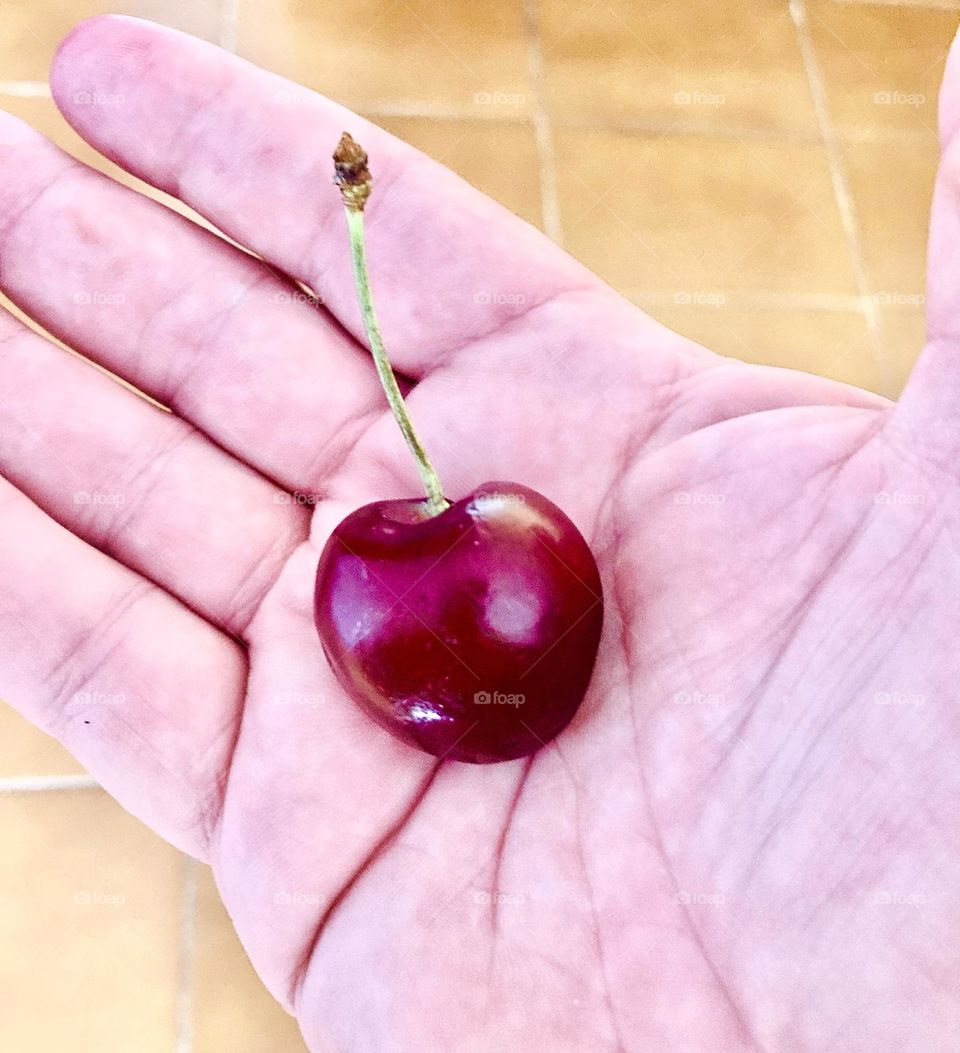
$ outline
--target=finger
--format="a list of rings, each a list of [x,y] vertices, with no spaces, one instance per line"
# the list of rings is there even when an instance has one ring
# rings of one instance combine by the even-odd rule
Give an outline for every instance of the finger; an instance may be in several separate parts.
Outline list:
[[[67,120],[92,145],[131,172],[184,200],[232,237],[312,287],[357,338],[362,332],[353,295],[344,221],[338,193],[331,186],[331,154],[344,128],[350,130],[369,152],[376,187],[368,209],[373,277],[388,347],[400,369],[417,376],[471,340],[510,324],[525,312],[569,289],[596,285],[598,281],[525,224],[424,155],[334,103],[197,39],[137,19],[109,16],[81,22],[61,45],[50,76],[54,97]],[[118,100],[115,105],[91,106],[75,102],[87,96]]]
[[[289,555],[307,535],[309,509],[291,502],[290,496],[210,443],[190,425],[153,405],[75,357],[62,351],[3,312],[0,316],[0,472],[54,518],[83,539],[182,598],[186,604],[240,636]]]
[[[57,337],[177,411],[227,449],[290,489],[316,490],[372,414],[382,409],[379,388],[369,357],[328,314],[303,302],[298,290],[259,261],[166,208],[81,165],[17,119],[0,112],[0,283],[9,296]]]
[[[246,673],[244,650],[156,587],[71,535],[0,477],[0,695],[47,733],[60,740],[120,802],[177,846],[202,858],[220,813],[224,776],[236,737]]]
[[[956,37],[948,59],[939,105],[941,159],[935,186],[930,227],[926,307],[927,311],[927,341],[892,417],[889,435],[921,448],[924,455],[954,475],[956,471],[955,457],[960,445],[960,418],[957,408],[960,403],[960,45]]]

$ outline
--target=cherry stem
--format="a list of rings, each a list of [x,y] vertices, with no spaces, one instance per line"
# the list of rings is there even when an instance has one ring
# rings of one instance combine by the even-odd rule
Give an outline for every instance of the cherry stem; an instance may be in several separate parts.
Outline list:
[[[437,475],[415,430],[384,346],[373,304],[366,260],[364,226],[364,207],[372,189],[372,180],[367,164],[367,155],[348,133],[344,133],[334,154],[336,185],[340,188],[346,213],[357,296],[363,322],[378,375],[390,407],[417,465],[427,496],[427,506],[431,515],[439,514],[449,507]]]

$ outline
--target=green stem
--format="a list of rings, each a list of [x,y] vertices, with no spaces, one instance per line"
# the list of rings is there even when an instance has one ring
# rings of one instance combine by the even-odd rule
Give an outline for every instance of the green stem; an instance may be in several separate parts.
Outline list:
[[[363,322],[378,375],[390,407],[417,465],[427,496],[427,504],[431,515],[439,514],[450,505],[444,496],[439,479],[414,428],[383,343],[373,304],[366,260],[363,206],[369,193],[371,182],[365,168],[366,158],[363,154],[363,171],[365,178],[362,184],[363,193],[358,197],[356,188],[352,196],[338,177],[343,193],[357,295]]]

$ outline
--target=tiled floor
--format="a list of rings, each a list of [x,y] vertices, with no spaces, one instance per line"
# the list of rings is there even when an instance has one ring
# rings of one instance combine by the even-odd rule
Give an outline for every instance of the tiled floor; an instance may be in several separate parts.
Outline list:
[[[644,124],[684,131],[691,127],[721,128],[734,134],[745,128],[785,134],[816,135],[816,120],[787,3],[776,0],[679,6],[670,0],[646,0],[641,7],[632,0],[605,0],[573,6],[564,0],[542,0],[540,21],[549,105],[552,113],[580,123]]]
[[[179,855],[121,809],[103,792],[97,789],[0,795],[0,841],[4,845],[0,876],[0,988],[4,993],[4,1009],[0,1017],[0,1048],[13,1051],[68,1049],[99,1050],[137,1050],[146,1053],[167,1053],[174,1049],[178,966],[178,919],[182,863]]]
[[[236,32],[237,50],[254,61],[361,110],[385,106],[420,113],[449,112],[481,118],[500,113],[517,119],[529,113],[532,95],[521,4],[515,0],[484,0],[480,3],[439,4],[425,0],[357,0],[349,5],[327,2],[299,3],[264,0],[240,4]]]
[[[0,106],[19,114],[84,160],[145,190],[87,148],[59,117],[45,85],[49,62],[59,37],[79,18],[104,10],[142,15],[202,35],[358,108],[441,160],[548,233],[655,317],[724,354],[822,373],[895,396],[921,344],[927,210],[937,158],[936,93],[960,3],[827,0],[646,0],[491,0],[432,5],[424,0],[362,0],[349,6],[329,0],[200,0],[196,2],[68,0],[58,4],[6,0],[0,9]],[[238,944],[207,871],[165,846],[94,787],[69,755],[0,703],[0,989],[6,995],[0,1021],[0,1049],[193,1053],[303,1052],[296,1029],[263,990]]]

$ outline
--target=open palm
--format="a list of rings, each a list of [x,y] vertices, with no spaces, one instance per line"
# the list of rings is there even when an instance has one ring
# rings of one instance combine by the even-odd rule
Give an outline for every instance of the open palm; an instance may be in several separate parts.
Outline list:
[[[402,143],[329,102],[193,39],[133,20],[110,17],[80,24],[60,51],[51,77],[59,107],[87,141],[132,172],[187,202],[256,257],[74,162],[10,116],[0,122],[0,272],[3,290],[54,334],[174,410],[168,414],[5,316],[0,335],[0,693],[69,747],[120,801],[177,845],[209,862],[251,960],[318,1050],[949,1050],[960,1021],[960,858],[955,817],[960,788],[958,497],[956,485],[960,223],[948,150],[934,227],[930,343],[900,404],[809,375],[732,363],[672,334],[629,305],[532,230]],[[497,478],[537,487],[572,516],[596,552],[608,603],[594,685],[571,727],[529,761],[483,767],[437,761],[395,742],[346,701],[323,658],[312,623],[313,572],[327,533],[351,509],[372,500],[418,493],[417,472],[385,407],[355,311],[340,198],[329,182],[329,153],[345,127],[368,148],[377,186],[367,214],[372,277],[388,348],[413,387],[410,408],[450,497]],[[949,75],[943,122],[948,147],[955,125]]]

